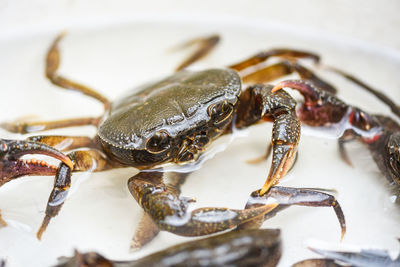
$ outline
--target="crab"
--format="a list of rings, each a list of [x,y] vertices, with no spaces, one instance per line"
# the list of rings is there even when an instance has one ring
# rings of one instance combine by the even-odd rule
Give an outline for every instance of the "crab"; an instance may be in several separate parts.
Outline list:
[[[146,226],[144,231],[140,226],[135,238],[139,247],[152,239],[160,229],[184,236],[195,236],[211,234],[233,228],[265,216],[280,205],[305,205],[294,201],[287,204],[284,199],[298,194],[300,190],[288,191],[271,191],[292,166],[300,136],[300,122],[295,112],[296,102],[286,91],[272,92],[273,85],[258,84],[295,72],[304,78],[317,84],[328,91],[336,90],[295,61],[304,57],[318,62],[318,56],[308,52],[284,49],[266,51],[227,68],[206,70],[194,72],[183,70],[161,80],[144,86],[113,102],[90,88],[59,75],[60,54],[58,46],[64,35],[59,35],[48,50],[46,61],[46,76],[55,85],[66,89],[78,91],[103,103],[105,112],[103,116],[44,122],[2,122],[1,127],[11,132],[24,134],[65,127],[91,125],[97,127],[96,137],[40,135],[29,137],[25,140],[0,140],[0,185],[26,175],[55,175],[55,182],[46,207],[45,216],[36,236],[41,239],[52,218],[58,215],[66,199],[71,183],[71,173],[81,171],[100,171],[125,167],[135,167],[141,171],[129,179],[128,186],[131,193],[145,212],[140,224]],[[165,184],[163,178],[165,174],[159,167],[167,163],[182,165],[197,161],[212,142],[219,137],[261,122],[273,121],[272,144],[273,160],[265,183],[257,195],[266,196],[271,192],[282,193],[282,202],[271,202],[241,210],[225,208],[201,208],[193,210],[190,205],[195,199],[180,196],[180,185],[188,174],[181,174],[173,184]],[[344,216],[335,198],[328,204],[312,190],[304,193],[313,200],[309,206],[334,206],[342,228],[342,237],[345,232]],[[58,167],[42,161],[20,159],[25,154],[44,154],[61,161]],[[281,57],[287,60],[244,74],[241,71],[265,61],[271,57]],[[243,83],[254,83],[243,90]]]

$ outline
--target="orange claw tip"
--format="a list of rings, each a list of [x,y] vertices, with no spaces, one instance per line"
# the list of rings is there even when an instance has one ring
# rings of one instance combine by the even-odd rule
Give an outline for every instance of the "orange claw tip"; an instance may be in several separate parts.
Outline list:
[[[269,191],[269,190],[274,184],[274,180],[272,179],[267,179],[267,180],[262,188],[259,192],[259,195],[262,196]]]
[[[284,82],[280,82],[272,88],[271,92],[273,93],[285,87],[284,84],[281,84]]]
[[[66,156],[62,159],[59,159],[64,163],[72,170],[73,170],[74,165],[72,161],[69,157],[65,155]]]

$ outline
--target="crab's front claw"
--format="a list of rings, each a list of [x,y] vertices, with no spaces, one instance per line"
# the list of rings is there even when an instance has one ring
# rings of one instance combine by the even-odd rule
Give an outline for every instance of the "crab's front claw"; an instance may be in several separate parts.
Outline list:
[[[285,176],[292,166],[295,158],[300,137],[300,124],[294,112],[280,115],[275,119],[273,128],[272,141],[272,151],[273,151],[271,167],[265,183],[263,187],[260,191],[260,195],[265,194],[272,186],[277,184],[281,178]]]
[[[74,166],[71,159],[61,152],[51,147],[41,143],[19,140],[0,139],[0,186],[7,182],[20,176],[33,175],[53,175],[56,173],[57,167],[49,164],[44,161],[32,159],[26,160],[20,158],[23,156],[29,154],[40,154],[50,156],[63,162],[71,168]]]
[[[197,236],[206,235],[234,228],[240,224],[251,220],[259,216],[263,216],[275,208],[279,203],[270,203],[253,209],[239,210],[224,208],[205,208],[193,209],[190,204],[195,201],[192,198],[180,197],[176,190],[158,181],[151,180],[152,173],[142,172],[131,178],[128,182],[128,186],[131,193],[144,210],[152,219],[160,229],[174,233],[183,236]]]

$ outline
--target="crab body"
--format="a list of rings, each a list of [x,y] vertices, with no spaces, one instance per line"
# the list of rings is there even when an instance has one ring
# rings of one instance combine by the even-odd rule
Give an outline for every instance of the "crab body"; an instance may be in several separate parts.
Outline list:
[[[220,136],[224,131],[232,123],[241,90],[241,81],[239,76],[234,70],[226,69],[211,69],[199,72],[192,72],[182,71],[158,82],[147,85],[127,95],[113,103],[110,110],[99,127],[98,136],[107,154],[123,164],[140,168],[147,168],[167,162],[181,163],[196,160],[199,155],[212,140]]]

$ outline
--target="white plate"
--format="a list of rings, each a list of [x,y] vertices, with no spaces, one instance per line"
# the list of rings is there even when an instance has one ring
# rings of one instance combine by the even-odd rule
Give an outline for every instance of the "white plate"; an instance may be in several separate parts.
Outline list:
[[[278,29],[248,21],[244,24],[233,21],[210,20],[206,23],[199,20],[180,19],[164,21],[143,20],[125,24],[88,29],[72,29],[61,43],[62,61],[60,73],[74,80],[88,85],[112,99],[129,89],[148,81],[170,74],[189,51],[171,53],[170,48],[188,39],[219,32],[223,41],[211,55],[194,66],[193,69],[224,66],[236,62],[261,50],[278,47],[288,47],[314,51],[322,56],[322,62],[351,72],[395,99],[400,99],[398,72],[400,65],[399,57],[365,43],[334,38],[327,34],[316,35],[283,26]],[[136,172],[133,168],[90,174],[74,174],[72,192],[60,213],[50,224],[41,241],[36,240],[35,234],[44,215],[45,206],[53,181],[53,177],[24,177],[0,187],[0,208],[9,226],[0,230],[0,257],[6,258],[8,266],[47,266],[56,263],[56,258],[63,255],[71,255],[74,248],[84,251],[95,250],[110,258],[119,260],[135,258],[189,239],[162,232],[147,248],[133,254],[129,252],[129,243],[141,213],[140,209],[126,188],[126,181]],[[343,243],[395,250],[399,248],[395,237],[400,236],[399,213],[384,185],[384,180],[365,148],[360,145],[351,145],[349,151],[354,158],[354,169],[339,160],[335,139],[302,135],[299,157],[296,165],[282,184],[286,186],[332,188],[339,190],[338,198],[347,219],[347,232]],[[101,114],[102,106],[89,98],[51,85],[44,77],[44,59],[47,49],[56,34],[36,34],[26,38],[2,40],[0,44],[0,70],[1,106],[0,121],[6,121],[34,114],[40,120],[69,118]],[[244,161],[263,154],[271,134],[271,128],[268,124],[251,128],[247,137],[237,139],[224,151],[205,163],[201,169],[192,174],[183,188],[183,195],[196,197],[198,206],[224,206],[242,209],[250,192],[259,188],[264,182],[270,162],[251,166]],[[306,249],[305,241],[315,239],[339,245],[340,228],[332,209],[293,207],[264,223],[264,227],[282,228],[284,247],[280,266],[286,266],[302,259],[317,256]],[[318,72],[338,87],[340,97],[344,100],[372,112],[390,114],[389,110],[372,96],[332,73]],[[48,133],[90,135],[95,132],[91,127],[83,127],[52,131]],[[0,135],[5,138],[23,138],[1,130]]]

